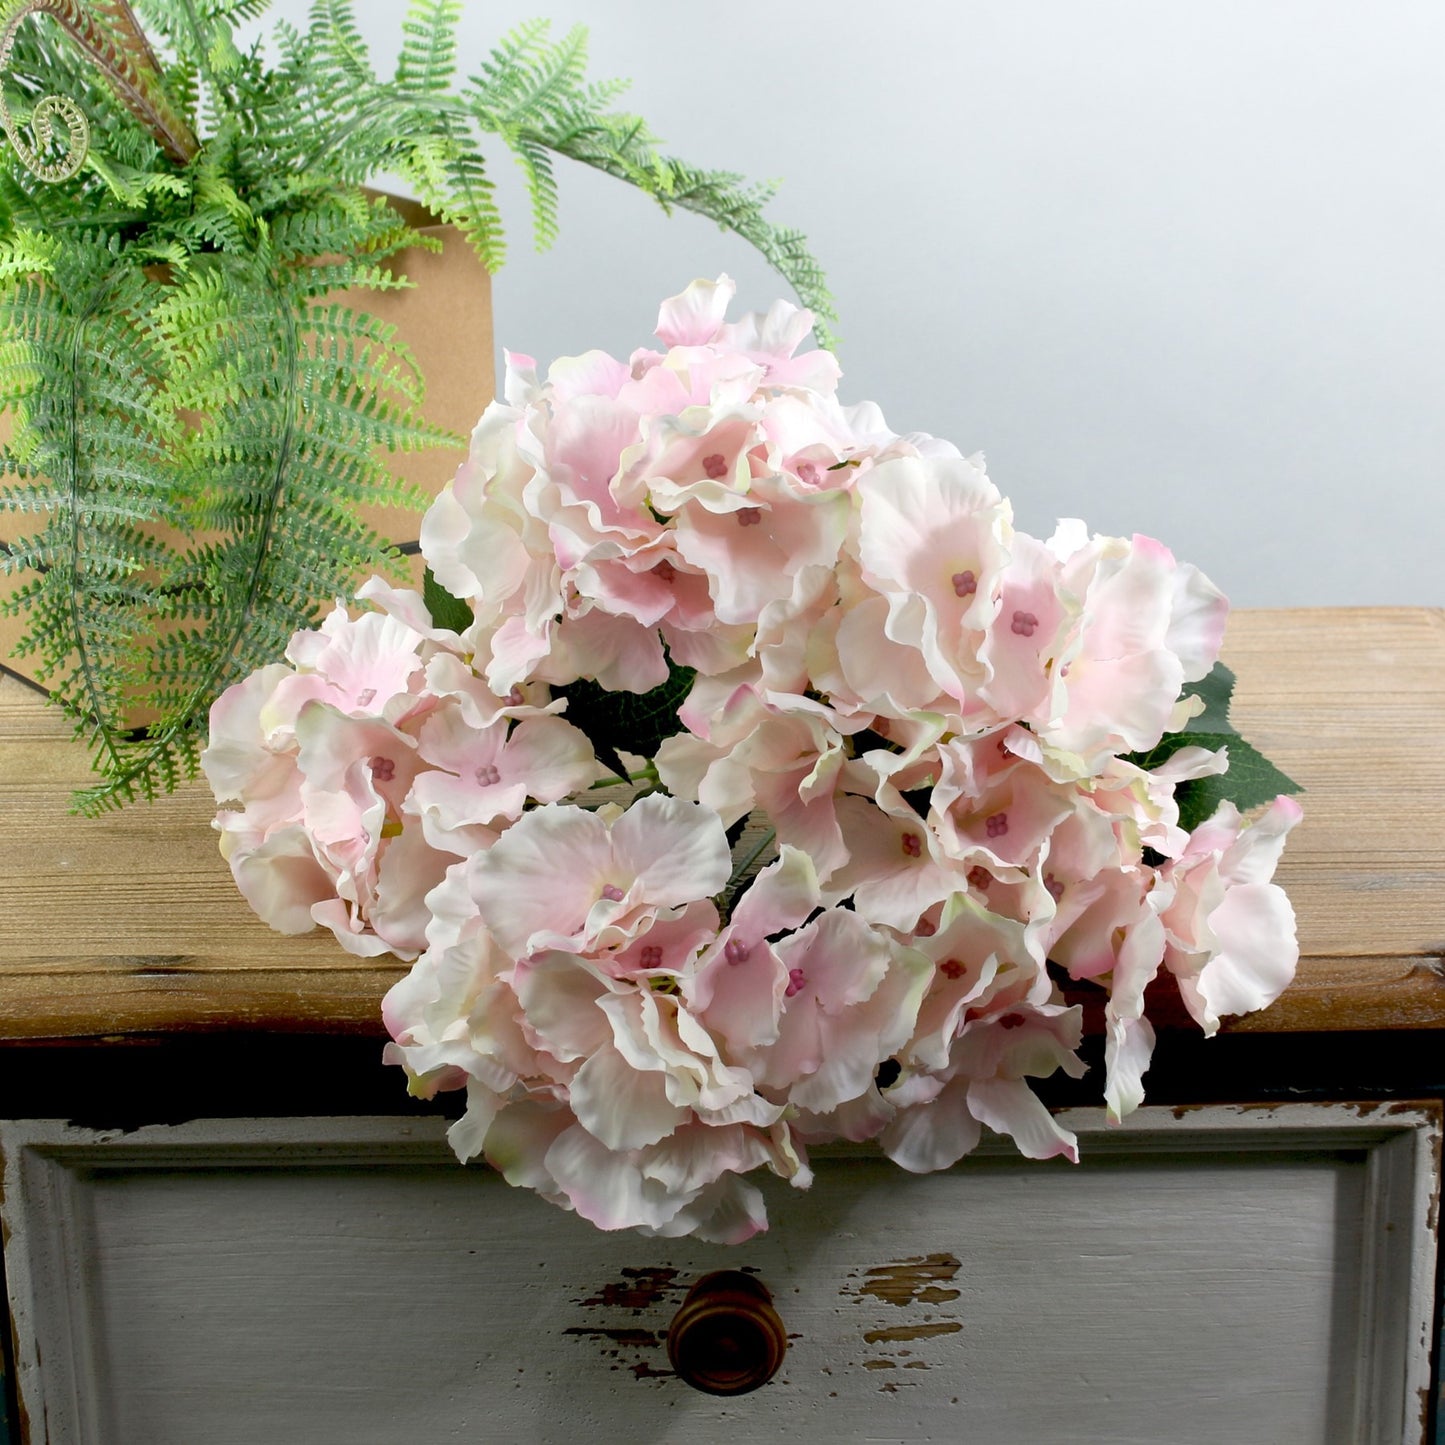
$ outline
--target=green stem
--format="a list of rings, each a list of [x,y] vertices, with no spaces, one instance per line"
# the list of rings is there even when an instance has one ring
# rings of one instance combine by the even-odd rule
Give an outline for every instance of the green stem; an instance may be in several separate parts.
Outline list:
[[[746,858],[735,867],[726,885],[725,892],[730,893],[746,878],[752,866],[762,854],[776,839],[776,829],[771,827]]]
[[[638,772],[628,774],[627,781],[635,783],[640,782],[658,783],[660,779],[653,764],[649,763],[645,768]],[[620,786],[623,780],[615,777],[608,777],[589,785],[589,790],[595,790]]]

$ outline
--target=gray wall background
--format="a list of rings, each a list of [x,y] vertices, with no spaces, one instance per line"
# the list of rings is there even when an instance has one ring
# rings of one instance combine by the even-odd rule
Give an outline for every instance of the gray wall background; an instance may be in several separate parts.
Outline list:
[[[1037,0],[1005,6],[974,0],[733,0],[726,7],[664,0],[559,0],[549,8],[469,4],[463,24],[466,68],[510,26],[537,12],[591,29],[593,75],[634,79],[624,104],[644,116],[669,150],[693,162],[784,182],[769,215],[806,230],[837,296],[844,400],[876,399],[895,430],[924,429],[985,453],[1023,528],[1046,535],[1059,515],[1082,516],[1096,531],[1151,533],[1203,568],[1241,605],[1442,604],[1445,352],[1445,9],[1435,0],[1213,0],[1208,6],[1156,0]],[[745,309],[764,308],[783,288],[743,243],[688,215],[665,220],[651,202],[602,176],[562,166],[562,240],[545,256],[532,253],[521,181],[500,149],[494,170],[512,226],[510,260],[494,286],[498,345],[546,359],[598,346],[622,355],[650,339],[658,302],[698,275],[733,274]],[[403,0],[359,0],[374,59],[388,70],[397,51]],[[285,0],[270,13],[301,21],[306,6]]]

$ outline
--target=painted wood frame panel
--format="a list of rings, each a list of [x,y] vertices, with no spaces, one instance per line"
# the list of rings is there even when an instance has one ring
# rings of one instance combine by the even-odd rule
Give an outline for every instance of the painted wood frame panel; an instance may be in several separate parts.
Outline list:
[[[387,1413],[409,1371],[432,1371],[422,1397],[405,1405],[416,1439],[551,1440],[564,1425],[600,1439],[751,1441],[790,1430],[857,1438],[1017,1440],[1015,1411],[1031,1441],[1183,1442],[1238,1438],[1306,1445],[1298,1421],[1309,1419],[1321,1445],[1421,1445],[1428,1417],[1440,1131],[1439,1106],[1402,1104],[1145,1109],[1113,1129],[1092,1109],[1060,1116],[1082,1139],[1081,1172],[1023,1161],[995,1142],[947,1174],[913,1178],[856,1149],[818,1151],[814,1193],[773,1199],[773,1232],[735,1250],[600,1232],[449,1158],[439,1120],[337,1118],[207,1121],[124,1132],[80,1130],[52,1120],[0,1124],[8,1280],[25,1439],[62,1445],[147,1445],[302,1438],[314,1443],[400,1439]],[[737,1402],[692,1393],[668,1373],[660,1337],[689,1280],[717,1266],[755,1267],[774,1290],[795,1342],[780,1380]],[[250,1268],[264,1270],[276,1220],[296,1231],[260,1336],[208,1345],[195,1292],[246,1302]],[[444,1290],[457,1270],[485,1286],[441,1301],[418,1365],[398,1363],[419,1332],[395,1279]],[[1064,1379],[1060,1362],[1078,1359],[1080,1381],[1101,1357],[1097,1333],[1137,1325],[1125,1389]],[[1226,1363],[1260,1356],[1261,1393],[1229,1400],[1234,1381],[1170,1354],[1176,1332]],[[325,1361],[370,1340],[356,1370],[377,1382],[375,1399],[329,1396]],[[1011,1276],[1007,1240],[1041,1226],[1052,1233],[1039,1270]],[[214,1205],[224,1224],[226,1270],[210,1273],[209,1242],[186,1236]],[[1199,1249],[1178,1241],[1179,1296],[1155,1294],[1173,1266],[1171,1232],[1197,1228],[1216,1241]],[[281,1378],[292,1325],[299,1331],[291,1398]],[[270,1214],[278,1180],[300,1174],[280,1214]],[[1170,1380],[1194,1370],[1193,1383],[1170,1399]],[[320,1319],[328,1337],[308,1364]]]

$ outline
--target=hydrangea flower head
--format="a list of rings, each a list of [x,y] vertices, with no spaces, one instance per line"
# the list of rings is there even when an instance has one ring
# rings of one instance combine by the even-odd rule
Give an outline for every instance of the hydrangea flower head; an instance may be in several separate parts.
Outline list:
[[[840,404],[837,359],[804,346],[811,318],[788,303],[729,322],[734,283],[721,276],[663,302],[653,345],[620,359],[595,351],[539,367],[509,353],[503,395],[478,422],[466,461],[421,522],[421,547],[436,579],[471,615],[460,631],[434,624],[421,598],[374,579],[358,594],[369,611],[338,610],[217,702],[203,766],[223,807],[216,824],[238,885],[264,919],[288,933],[324,925],[353,953],[416,960],[383,1001],[388,1052],[418,1096],[464,1092],[451,1146],[600,1227],[738,1243],[768,1225],[754,1170],[808,1187],[811,1143],[870,1140],[909,1172],[950,1168],[992,1130],[1031,1159],[1078,1158],[1078,1145],[1035,1094],[1033,1080],[1083,1074],[1084,994],[1103,1001],[1104,1102],[1115,1119],[1139,1106],[1154,1045],[1153,1000],[1171,988],[1204,1033],[1279,996],[1298,960],[1292,911],[1272,872],[1300,809],[1283,795],[1251,818],[1234,801],[1265,802],[1231,771],[1226,678],[1216,667],[1228,604],[1208,579],[1152,538],[1093,536],[1071,519],[1046,540],[1022,532],[980,457],[926,434],[896,435],[875,406]]]

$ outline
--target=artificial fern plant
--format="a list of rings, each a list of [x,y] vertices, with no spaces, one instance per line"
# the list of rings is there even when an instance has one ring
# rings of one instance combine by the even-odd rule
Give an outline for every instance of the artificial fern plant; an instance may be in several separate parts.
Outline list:
[[[0,408],[9,413],[11,439],[0,454],[0,510],[31,514],[32,530],[0,559],[21,581],[4,606],[26,617],[21,646],[92,750],[99,782],[76,796],[80,811],[99,812],[168,789],[194,771],[210,702],[226,685],[280,655],[290,635],[366,572],[396,559],[353,510],[358,502],[419,503],[388,471],[385,453],[457,441],[420,420],[423,378],[388,326],[333,299],[340,289],[398,286],[383,261],[425,241],[389,203],[361,189],[377,174],[399,175],[434,214],[460,228],[492,271],[503,262],[503,230],[478,137],[499,136],[526,171],[538,243],[557,230],[554,156],[580,161],[643,189],[664,205],[702,213],[751,242],[821,317],[833,315],[819,270],[798,233],[773,228],[762,215],[770,190],[663,156],[639,119],[610,109],[620,87],[587,82],[582,32],[551,42],[544,22],[520,27],[458,85],[456,31],[462,0],[411,0],[395,75],[376,75],[347,0],[315,0],[305,32],[279,24],[272,48],[238,49],[234,28],[266,10],[261,0],[109,0],[0,0],[0,121],[9,139],[0,171]]]

